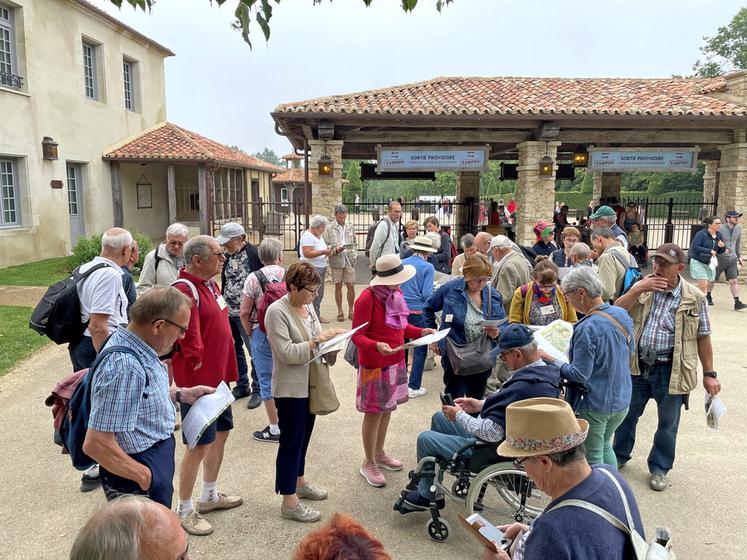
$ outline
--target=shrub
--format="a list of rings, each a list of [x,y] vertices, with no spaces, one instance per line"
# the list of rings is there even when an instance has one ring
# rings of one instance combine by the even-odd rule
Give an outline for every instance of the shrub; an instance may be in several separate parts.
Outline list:
[[[81,237],[78,241],[73,249],[72,253],[68,258],[68,267],[71,271],[83,263],[90,262],[94,257],[99,255],[101,251],[101,234],[95,234],[88,237]],[[149,236],[134,230],[132,233],[139,246],[139,260],[134,266],[132,272],[136,277],[141,271],[145,255],[153,249],[153,243]]]

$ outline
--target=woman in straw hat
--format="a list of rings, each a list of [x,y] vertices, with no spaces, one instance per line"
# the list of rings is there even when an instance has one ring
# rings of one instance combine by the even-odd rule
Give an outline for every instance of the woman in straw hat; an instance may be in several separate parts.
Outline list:
[[[512,403],[506,409],[506,438],[496,451],[500,456],[514,458],[516,468],[523,468],[536,487],[550,496],[551,501],[543,513],[529,526],[519,523],[500,527],[508,539],[514,540],[513,559],[532,560],[542,559],[595,560],[603,558],[607,560],[621,560],[634,557],[629,536],[598,514],[581,507],[566,505],[553,509],[566,500],[582,500],[608,512],[624,522],[628,518],[618,485],[625,495],[636,530],[643,536],[643,527],[633,491],[618,473],[602,465],[590,466],[585,457],[585,442],[589,426],[585,420],[576,418],[569,404],[559,399],[540,397]],[[509,560],[508,554],[502,551],[497,553],[486,551],[485,557],[489,559]]]
[[[353,335],[352,342],[357,346],[359,367],[356,397],[356,409],[364,414],[362,435],[365,458],[359,472],[371,486],[384,487],[385,479],[380,469],[397,471],[402,469],[402,462],[385,454],[384,446],[391,413],[401,404],[408,400],[407,373],[403,350],[399,349],[404,343],[405,338],[414,339],[436,331],[417,327],[408,323],[409,310],[399,285],[415,276],[415,268],[411,265],[403,265],[398,255],[385,255],[376,260],[376,273],[369,286],[360,295],[355,304],[352,324],[353,328],[368,323]]]

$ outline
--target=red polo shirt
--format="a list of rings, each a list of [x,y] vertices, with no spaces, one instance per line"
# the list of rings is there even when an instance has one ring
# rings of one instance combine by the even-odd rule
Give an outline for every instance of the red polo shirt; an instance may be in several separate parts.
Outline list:
[[[189,280],[196,288],[199,295],[199,306],[195,300],[189,286],[179,282],[174,287],[189,297],[193,301],[188,331],[183,339],[179,341],[179,349],[173,353],[172,366],[176,385],[180,387],[191,387],[197,385],[207,385],[216,388],[222,380],[228,383],[237,380],[237,364],[233,338],[228,317],[228,307],[224,302],[221,310],[222,297],[216,282],[211,279],[207,281],[191,274],[182,269],[177,277]],[[201,364],[200,369],[195,369],[196,364]]]

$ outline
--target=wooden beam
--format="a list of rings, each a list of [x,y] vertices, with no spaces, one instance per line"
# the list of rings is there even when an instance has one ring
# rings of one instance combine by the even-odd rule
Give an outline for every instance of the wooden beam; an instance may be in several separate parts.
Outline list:
[[[169,224],[174,224],[177,220],[177,205],[175,181],[175,166],[172,164],[167,164],[167,184],[168,200]]]
[[[302,125],[301,129],[302,128],[304,136],[307,140],[314,140],[313,133],[313,132],[310,125]]]
[[[589,130],[561,129],[559,139],[562,143],[575,144],[593,144],[616,143],[645,145],[650,144],[678,144],[701,145],[711,144],[718,145],[732,143],[733,134],[729,131],[723,131],[703,130],[699,131],[691,130]]]
[[[392,144],[405,142],[410,143],[420,143],[441,142],[450,143],[465,142],[478,144],[507,142],[518,143],[528,140],[531,133],[527,131],[512,131],[422,131],[358,132],[347,132],[341,133],[341,139],[348,143],[369,143],[373,144],[380,143]]]
[[[123,199],[121,182],[120,177],[120,163],[115,161],[110,162],[111,182],[112,199],[113,209],[113,225],[116,227],[124,227],[123,206]]]
[[[208,207],[210,203],[208,195],[207,174],[207,170],[205,164],[200,164],[198,167],[198,185],[199,207],[199,211],[200,233],[206,235],[210,235],[209,228],[209,209]]]

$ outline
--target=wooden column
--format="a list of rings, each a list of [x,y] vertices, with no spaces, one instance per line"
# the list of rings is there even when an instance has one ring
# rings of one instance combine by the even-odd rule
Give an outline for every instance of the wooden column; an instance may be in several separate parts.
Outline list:
[[[123,204],[123,199],[120,175],[120,163],[115,161],[110,162],[111,180],[111,186],[113,209],[113,226],[118,227],[124,227]]]
[[[200,233],[205,235],[209,235],[209,206],[210,202],[208,194],[208,172],[206,166],[203,164],[198,164],[198,182],[199,204],[199,211]]]
[[[168,198],[169,220],[169,224],[177,223],[177,202],[176,197],[175,174],[175,166],[172,164],[167,164],[167,186]]]

